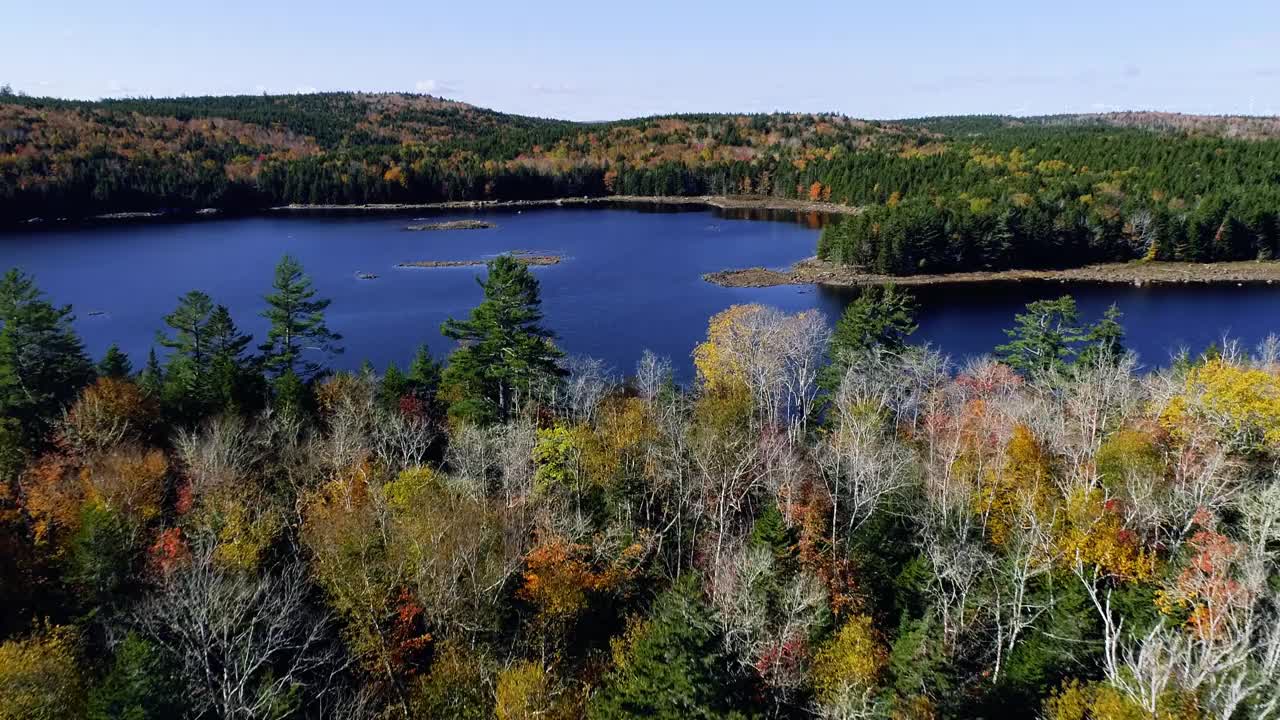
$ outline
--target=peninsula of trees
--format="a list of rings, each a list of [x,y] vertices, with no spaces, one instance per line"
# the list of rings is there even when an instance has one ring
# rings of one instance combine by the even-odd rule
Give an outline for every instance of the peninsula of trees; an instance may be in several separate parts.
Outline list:
[[[818,201],[864,209],[833,224],[823,236],[817,254],[870,272],[897,275],[1020,268],[1050,268],[1145,258],[1201,262],[1274,258],[1280,238],[1280,121],[1271,118],[1213,117],[1142,113],[1022,118],[989,116],[873,122],[829,114],[689,115],[581,123],[513,116],[423,95],[342,93],[303,95],[127,99],[84,102],[28,97],[0,92],[0,222],[147,211],[252,210],[288,204],[348,205],[629,196],[733,195]]]
[[[851,305],[832,331],[816,310],[793,314],[758,305],[734,306],[710,318],[706,340],[692,350],[698,376],[688,388],[673,383],[670,361],[646,353],[626,379],[595,360],[565,357],[543,322],[538,281],[525,264],[505,255],[490,262],[479,306],[439,329],[459,343],[443,368],[424,351],[403,368],[334,373],[325,365],[342,347],[303,268],[286,256],[262,302],[271,330],[257,347],[214,297],[190,291],[158,322],[160,347],[137,372],[115,348],[92,364],[71,327],[71,308],[54,305],[17,269],[0,278],[0,719],[224,718],[275,720],[750,718],[925,720],[1038,716],[1047,720],[1274,720],[1280,711],[1280,344],[1274,336],[1251,352],[1230,344],[1147,374],[1126,351],[1119,312],[1083,319],[1070,296],[1032,303],[1012,321],[1007,344],[961,366],[912,340],[916,303],[905,290],[875,287]]]

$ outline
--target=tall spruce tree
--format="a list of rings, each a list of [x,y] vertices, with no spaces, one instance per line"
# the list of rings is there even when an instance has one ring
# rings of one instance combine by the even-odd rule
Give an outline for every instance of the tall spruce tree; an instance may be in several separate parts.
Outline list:
[[[97,367],[98,376],[119,379],[128,378],[132,373],[132,364],[127,355],[122,352],[117,344],[113,343],[108,348]]]
[[[84,385],[92,379],[94,370],[72,325],[74,317],[70,306],[56,307],[47,301],[30,276],[13,268],[0,279],[0,416],[17,423],[25,443],[32,446],[40,443],[51,425]]]
[[[320,352],[329,357],[343,353],[343,349],[338,343],[343,337],[327,328],[324,312],[332,302],[328,299],[316,299],[316,291],[298,260],[286,254],[276,266],[272,293],[265,297],[269,307],[261,314],[271,322],[266,341],[260,347],[265,368],[275,377],[291,371],[304,381],[309,381],[325,370],[325,366],[310,355],[303,357],[303,351]]]
[[[506,254],[489,261],[487,278],[479,282],[485,294],[482,303],[472,310],[469,321],[447,320],[442,327],[442,334],[461,343],[450,358],[442,380],[457,390],[457,396],[450,408],[450,415],[479,423],[504,420],[539,380],[565,374],[557,362],[564,356],[551,342],[554,334],[540,325],[542,318],[539,284],[525,264]]]
[[[919,328],[914,319],[918,308],[914,296],[891,285],[869,287],[852,303],[847,307],[836,325],[829,347],[829,364],[820,375],[820,384],[827,392],[835,392],[849,366],[860,356],[877,347],[896,354],[906,350],[907,338]]]
[[[152,398],[159,398],[163,388],[164,373],[155,351],[154,347],[149,349],[147,361],[138,377],[138,385]]]
[[[252,359],[245,355],[253,336],[239,332],[226,306],[218,305],[210,315],[205,330],[209,360],[208,385],[213,411],[220,412],[226,411],[239,412],[255,408],[262,393],[260,376]]]
[[[207,332],[210,316],[215,308],[208,294],[198,291],[191,291],[180,297],[176,309],[163,318],[171,333],[157,332],[157,343],[171,350],[163,376],[161,400],[166,412],[179,422],[195,421],[209,412],[213,403],[209,379],[211,365]]]

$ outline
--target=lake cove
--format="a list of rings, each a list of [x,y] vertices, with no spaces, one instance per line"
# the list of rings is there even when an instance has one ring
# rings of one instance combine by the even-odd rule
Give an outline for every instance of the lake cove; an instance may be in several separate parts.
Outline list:
[[[441,358],[451,346],[438,330],[445,318],[462,317],[482,298],[476,279],[484,268],[471,266],[395,271],[400,262],[477,262],[508,251],[562,259],[558,263],[537,267],[547,323],[567,353],[596,356],[628,373],[645,347],[671,357],[685,380],[691,377],[690,352],[705,335],[708,317],[733,304],[761,302],[792,312],[817,307],[833,321],[859,290],[824,286],[720,287],[702,276],[729,268],[761,267],[782,270],[813,254],[821,218],[774,211],[643,208],[546,208],[482,212],[458,211],[423,217],[413,214],[280,215],[170,223],[61,227],[0,234],[0,265],[30,271],[55,302],[74,304],[78,328],[95,358],[115,341],[140,365],[180,294],[199,288],[230,308],[237,322],[260,341],[267,325],[259,316],[276,261],[287,252],[299,258],[322,296],[331,298],[329,326],[344,335],[347,352],[334,364],[354,369],[366,358],[381,370],[390,360],[404,365],[423,341]],[[1164,364],[1180,346],[1198,350],[1227,334],[1251,345],[1280,327],[1280,285],[1192,284],[1134,285],[1047,281],[1024,281],[915,287],[922,308],[916,340],[931,342],[957,357],[984,353],[1005,340],[1003,331],[1028,301],[1070,293],[1078,299],[1085,320],[1093,320],[1113,301],[1124,311],[1128,342],[1148,365]],[[496,224],[486,231],[444,230],[405,233],[406,225],[469,220]]]

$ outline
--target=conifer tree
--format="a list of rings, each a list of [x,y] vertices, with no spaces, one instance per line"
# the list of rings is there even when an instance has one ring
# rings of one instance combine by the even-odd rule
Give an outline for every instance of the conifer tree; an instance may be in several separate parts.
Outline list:
[[[1105,312],[1101,320],[1091,326],[1083,339],[1085,346],[1080,355],[1079,362],[1084,363],[1104,362],[1114,364],[1124,355],[1124,329],[1120,321],[1123,316],[1116,304],[1112,304]]]
[[[138,382],[139,386],[152,398],[157,398],[161,395],[164,378],[164,372],[156,354],[155,347],[150,347],[144,369],[139,373]]]
[[[687,573],[656,601],[652,615],[627,649],[625,666],[617,668],[608,676],[588,711],[592,720],[643,718],[666,720],[747,718],[753,716],[742,682],[730,672],[733,664],[726,655],[716,621],[701,597],[695,576]]]
[[[379,402],[385,409],[393,411],[397,409],[400,399],[410,391],[410,383],[407,377],[394,362],[390,362],[379,381],[377,397]]]
[[[120,379],[129,377],[132,373],[132,364],[128,357],[119,348],[117,344],[113,343],[109,346],[97,368],[98,376]]]
[[[488,278],[479,282],[484,291],[484,301],[471,312],[469,321],[447,320],[441,328],[445,336],[459,341],[460,346],[451,356],[442,379],[460,392],[450,409],[452,415],[475,422],[505,420],[538,380],[565,374],[557,363],[564,355],[550,342],[555,335],[541,325],[542,315],[538,282],[525,264],[507,254],[488,262]]]
[[[1075,346],[1083,338],[1079,325],[1079,313],[1074,299],[1069,294],[1055,300],[1042,300],[1029,303],[1026,307],[1027,312],[1015,315],[1016,328],[1005,330],[1011,341],[997,347],[996,352],[1002,361],[1021,372],[1029,374],[1064,369],[1071,361],[1076,351]]]
[[[845,309],[832,335],[829,349],[830,363],[821,376],[820,383],[829,393],[837,390],[846,370],[860,356],[877,347],[898,355],[905,350],[908,336],[915,332],[918,327],[914,320],[917,310],[915,297],[891,284],[886,286],[874,286],[866,288],[859,297]]]
[[[218,305],[211,313],[205,329],[209,359],[208,385],[213,412],[227,411],[240,412],[257,405],[256,400],[259,394],[260,378],[252,361],[245,354],[252,339],[251,335],[239,332],[226,306]]]
[[[301,264],[291,256],[285,255],[276,267],[272,293],[265,297],[269,307],[261,314],[271,322],[266,341],[260,346],[265,368],[276,377],[291,371],[306,383],[326,369],[321,363],[303,355],[304,351],[321,353],[330,357],[340,354],[344,351],[338,343],[343,337],[328,328],[324,314],[331,301],[327,299],[316,299],[316,292],[309,277],[304,274]]]
[[[71,325],[74,318],[70,306],[57,307],[46,301],[30,276],[13,268],[0,279],[0,416],[21,422],[27,444],[38,443],[66,405],[74,399],[81,388],[93,378],[94,369]]]
[[[426,402],[433,399],[440,383],[441,375],[441,367],[431,354],[427,346],[424,344],[419,346],[416,354],[409,368],[407,378],[415,393]]]
[[[203,374],[208,369],[208,349],[205,334],[210,315],[214,308],[211,298],[205,293],[193,290],[180,297],[178,307],[162,319],[172,329],[172,336],[158,333],[157,340],[161,346],[171,349],[170,365],[171,369],[175,362],[188,364],[188,370],[198,376]]]
[[[214,306],[209,296],[201,291],[191,291],[181,297],[177,308],[164,317],[164,322],[171,330],[171,334],[157,333],[157,343],[171,350],[163,376],[161,400],[166,412],[180,422],[192,422],[210,412],[213,401],[209,378],[211,366],[207,331]]]

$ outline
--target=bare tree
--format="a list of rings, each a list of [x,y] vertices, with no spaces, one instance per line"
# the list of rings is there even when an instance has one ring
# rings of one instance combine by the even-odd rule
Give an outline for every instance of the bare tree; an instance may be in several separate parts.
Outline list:
[[[494,440],[497,466],[499,470],[501,493],[507,507],[513,507],[533,495],[534,489],[534,478],[536,469],[533,462],[533,454],[537,441],[537,429],[531,419],[521,416],[500,427]]]
[[[671,384],[673,375],[671,361],[667,358],[658,356],[646,348],[637,364],[635,376],[635,386],[640,397],[648,402],[652,403],[661,391]]]
[[[575,422],[589,422],[593,420],[600,404],[617,386],[616,374],[601,360],[579,356],[571,356],[566,363],[566,368],[569,374],[563,381],[564,396],[562,402],[568,414],[569,419]]]
[[[884,418],[864,406],[857,405],[842,393],[838,394],[831,411],[836,414],[835,427],[821,439],[815,453],[831,498],[831,539],[834,546],[837,541],[837,531],[841,529],[847,534],[851,534],[870,518],[884,501],[916,482],[916,456],[895,437],[885,432]]]
[[[297,688],[307,687],[311,699],[328,695],[335,675],[345,666],[328,642],[329,626],[327,618],[313,612],[306,600],[309,590],[302,566],[288,566],[278,572],[261,576],[220,568],[214,558],[214,542],[198,543],[188,567],[170,576],[158,594],[138,607],[132,616],[133,625],[174,659],[187,683],[197,716],[232,718],[283,718],[293,713],[288,699]]]
[[[1038,619],[1052,608],[1052,599],[1049,595],[1033,601],[1033,584],[1052,570],[1055,559],[1049,527],[1029,502],[1023,502],[1019,510],[1019,519],[1003,546],[1002,552],[992,564],[992,584],[994,598],[989,609],[994,621],[996,650],[992,681],[998,684],[1006,667],[1006,662],[1028,630],[1034,626]]]
[[[482,495],[486,492],[489,485],[491,473],[496,463],[497,450],[493,433],[479,426],[465,424],[457,427],[451,434],[445,457],[446,464],[452,470],[458,481],[467,483],[472,486],[477,494]]]
[[[243,480],[262,459],[264,450],[259,441],[255,429],[237,416],[231,415],[212,418],[196,431],[180,429],[174,439],[175,451],[186,471],[188,477],[199,492],[223,485]]]
[[[379,412],[374,421],[371,434],[375,456],[389,472],[395,473],[405,469],[423,465],[433,443],[439,435],[438,427],[428,417],[397,412]]]

